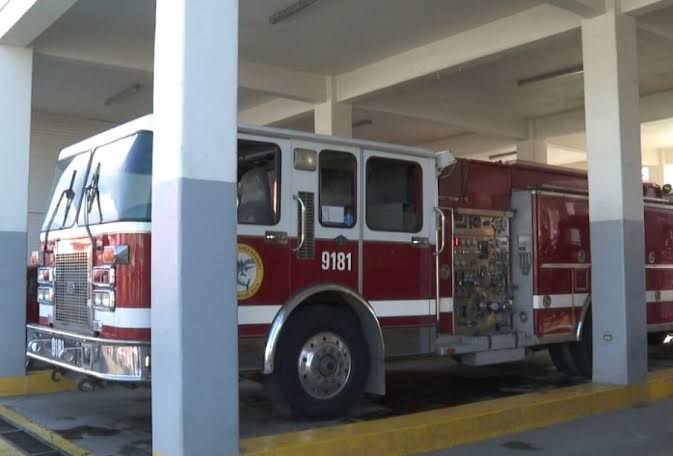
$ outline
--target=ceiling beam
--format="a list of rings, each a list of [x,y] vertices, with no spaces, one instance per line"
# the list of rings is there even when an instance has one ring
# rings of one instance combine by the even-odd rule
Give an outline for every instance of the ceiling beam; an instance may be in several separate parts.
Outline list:
[[[643,32],[648,35],[658,40],[663,41],[667,43],[669,47],[673,44],[673,30],[667,27],[663,27],[643,21],[642,19],[638,19],[637,25],[639,32]]]
[[[543,117],[534,120],[535,125],[536,139],[543,139],[552,137],[584,132],[585,130],[585,113],[583,108],[562,113]],[[673,90],[658,92],[643,96],[640,100],[640,121],[644,123],[654,121],[670,118],[673,118]]]
[[[42,33],[71,7],[78,0],[5,0],[0,8],[0,44],[19,46],[24,47],[28,46]]]
[[[566,10],[584,18],[590,18],[601,14],[605,12],[605,0],[542,0],[545,2],[558,8]]]
[[[673,6],[673,0],[622,0],[622,11],[632,15],[638,16],[671,6]]]
[[[456,69],[467,64],[494,58],[511,49],[579,27],[579,20],[576,15],[549,5],[543,4],[527,10],[434,42],[383,59],[363,66],[353,71],[336,76],[338,101],[345,102],[409,81],[452,69]]]
[[[259,125],[268,125],[293,118],[314,110],[314,104],[295,100],[278,98],[252,107],[239,112],[238,119],[240,123],[247,123]]]
[[[529,131],[527,122],[523,120],[511,120],[475,108],[448,102],[435,97],[423,96],[407,92],[388,97],[378,97],[358,102],[355,106],[359,108],[417,118],[461,128],[476,133],[487,134],[516,139],[527,138]]]
[[[328,80],[326,76],[294,70],[276,66],[245,61],[239,61],[239,87],[260,92],[279,97],[300,101],[318,103],[326,102]],[[109,56],[99,55],[88,55],[84,56],[80,54],[57,51],[41,51],[40,54],[68,61],[121,68],[152,73],[154,64],[150,61],[140,64],[131,64],[127,61],[110,59]]]
[[[263,64],[239,61],[239,86],[245,88],[258,91],[277,96],[302,101],[320,103],[327,100],[327,77],[319,75]]]

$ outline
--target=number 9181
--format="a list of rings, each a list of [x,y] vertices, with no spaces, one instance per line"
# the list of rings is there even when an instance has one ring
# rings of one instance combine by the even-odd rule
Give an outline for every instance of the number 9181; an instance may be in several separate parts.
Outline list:
[[[352,254],[343,252],[335,252],[323,251],[321,257],[321,264],[322,270],[351,271],[352,267]]]

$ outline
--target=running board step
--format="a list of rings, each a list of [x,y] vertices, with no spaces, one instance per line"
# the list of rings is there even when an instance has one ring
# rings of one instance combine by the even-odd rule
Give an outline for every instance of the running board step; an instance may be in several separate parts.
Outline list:
[[[508,333],[485,336],[460,336],[446,335],[437,337],[433,345],[436,353],[440,355],[462,355],[474,353],[486,352],[520,348],[521,343],[525,338],[515,333]]]
[[[461,356],[460,361],[463,364],[471,366],[481,366],[511,362],[525,360],[527,352],[525,348],[517,348],[515,349],[509,349],[495,350],[472,353]]]

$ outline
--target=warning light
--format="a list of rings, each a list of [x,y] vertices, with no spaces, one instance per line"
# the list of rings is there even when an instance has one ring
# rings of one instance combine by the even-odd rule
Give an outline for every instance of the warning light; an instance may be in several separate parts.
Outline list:
[[[461,238],[459,237],[454,237],[454,247],[460,247],[461,243]]]

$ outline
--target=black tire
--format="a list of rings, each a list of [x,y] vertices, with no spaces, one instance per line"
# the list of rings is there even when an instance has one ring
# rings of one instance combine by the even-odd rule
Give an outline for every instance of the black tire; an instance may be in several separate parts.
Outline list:
[[[576,342],[571,345],[571,351],[573,360],[581,376],[587,378],[591,378],[593,370],[593,339],[592,316],[591,311],[587,312],[583,325],[581,337],[580,341]]]
[[[265,381],[271,399],[278,410],[282,413],[291,413],[314,419],[329,419],[344,415],[357,403],[363,393],[369,370],[369,350],[358,319],[349,309],[334,305],[309,305],[296,311],[287,322],[279,338],[274,363],[274,372]],[[308,367],[307,357],[300,358],[303,350],[312,350],[312,341],[317,341],[316,353],[313,357],[316,367]],[[324,366],[326,372],[334,372],[334,375],[324,376],[322,370],[318,366]],[[318,381],[329,379],[325,386],[317,386]],[[300,374],[303,365],[304,370],[301,379]],[[345,369],[349,362],[351,369]]]
[[[648,333],[648,345],[662,345],[668,335],[668,333]]]
[[[579,375],[579,371],[573,360],[569,343],[560,343],[551,345],[548,347],[550,358],[557,369],[561,372],[571,377]]]

